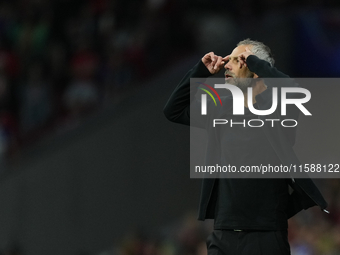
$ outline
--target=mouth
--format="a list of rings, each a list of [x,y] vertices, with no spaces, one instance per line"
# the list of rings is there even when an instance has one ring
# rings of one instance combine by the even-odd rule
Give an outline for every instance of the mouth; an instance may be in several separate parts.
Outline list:
[[[233,78],[233,76],[228,74],[225,74],[225,79]]]

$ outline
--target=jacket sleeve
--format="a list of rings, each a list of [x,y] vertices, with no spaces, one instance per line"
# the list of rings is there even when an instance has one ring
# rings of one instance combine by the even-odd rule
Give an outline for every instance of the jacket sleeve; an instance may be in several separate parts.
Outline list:
[[[294,190],[292,194],[290,194],[287,211],[287,217],[288,219],[296,214],[302,210],[305,210],[318,204],[321,210],[325,210],[328,205],[319,190],[311,179],[307,179],[295,179],[295,183],[289,180],[289,184]]]
[[[276,68],[271,66],[270,63],[264,60],[260,59],[256,56],[254,55],[249,55],[246,61],[247,64],[250,71],[255,73],[261,78],[289,78],[289,76],[283,73]]]
[[[192,125],[200,127],[203,127],[203,120],[204,116],[193,117],[190,123],[190,105],[193,107],[199,107],[200,103],[195,99],[195,95],[197,91],[198,85],[190,85],[190,78],[205,78],[211,76],[209,71],[201,61],[199,61],[185,76],[180,82],[171,95],[166,104],[163,111],[167,119],[173,122],[182,124],[187,125]],[[197,123],[192,123],[194,118],[194,120]]]
[[[298,185],[295,185],[289,180],[291,184],[290,185],[293,189],[293,191],[289,196],[287,212],[287,219],[291,218],[292,217],[299,212],[303,210],[305,210],[311,207],[316,205],[316,204],[306,193],[302,192]]]
[[[247,59],[247,63],[249,70],[255,73],[264,80],[264,82],[267,86],[266,90],[260,94],[256,96],[256,100],[260,102],[264,105],[265,109],[269,109],[272,104],[272,99],[273,87],[278,87],[278,107],[276,112],[278,118],[280,118],[281,106],[281,87],[300,87],[294,80],[287,75],[283,73],[276,68],[271,66],[267,61],[260,59],[254,55],[250,55]],[[295,105],[291,104],[286,104],[286,113],[285,119],[291,119],[298,120],[300,111]],[[295,144],[296,128],[286,128],[282,130],[292,147]],[[296,98],[301,98],[302,94],[300,93],[287,93],[286,96],[291,99]]]

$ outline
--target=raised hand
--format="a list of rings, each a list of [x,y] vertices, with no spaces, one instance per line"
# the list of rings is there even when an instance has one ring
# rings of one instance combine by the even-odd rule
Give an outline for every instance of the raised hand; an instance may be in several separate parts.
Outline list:
[[[210,52],[205,55],[204,56],[202,59],[203,64],[205,65],[211,74],[214,74],[219,72],[223,67],[223,66],[226,62],[226,60],[229,56],[223,58],[220,56],[215,55],[214,52]]]
[[[246,60],[247,59],[249,55],[253,55],[253,54],[249,49],[247,46],[245,49],[246,51],[241,53],[241,54],[238,55],[239,64],[239,68],[242,68],[242,66],[247,67]]]

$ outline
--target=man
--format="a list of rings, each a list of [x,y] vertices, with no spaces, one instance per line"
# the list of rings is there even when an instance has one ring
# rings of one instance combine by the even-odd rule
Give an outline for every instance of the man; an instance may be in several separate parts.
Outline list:
[[[269,48],[260,42],[247,39],[240,42],[230,55],[224,57],[218,56],[211,52],[206,54],[192,70],[185,76],[172,94],[164,109],[165,116],[173,122],[205,128],[208,132],[207,162],[211,162],[213,156],[220,155],[222,164],[241,165],[257,165],[264,164],[279,165],[300,164],[292,148],[295,141],[295,128],[285,129],[277,125],[273,128],[266,125],[262,128],[251,128],[238,125],[220,132],[218,137],[214,136],[216,132],[209,132],[212,125],[207,123],[205,118],[197,118],[191,115],[190,107],[198,107],[199,103],[195,101],[194,97],[190,97],[190,93],[196,93],[195,89],[190,88],[190,78],[207,77],[217,73],[224,67],[226,83],[236,85],[244,92],[245,113],[243,118],[250,119],[258,117],[250,112],[247,97],[247,88],[252,87],[253,108],[268,109],[272,106],[272,87],[264,82],[264,78],[283,78],[289,81],[288,76],[273,67],[274,61]],[[287,237],[287,220],[301,210],[317,205],[324,210],[328,205],[310,178],[298,179],[291,178],[285,179],[232,179],[203,179],[198,220],[214,219],[214,231],[207,239],[208,254],[257,255],[290,254],[290,249]],[[224,110],[221,114],[229,115],[232,104],[232,97],[223,97]],[[288,115],[296,120],[298,116],[298,108],[289,109]],[[288,185],[292,186],[293,192],[289,192]],[[284,81],[280,86],[292,86],[292,84],[286,85]],[[220,150],[218,155],[216,148]]]

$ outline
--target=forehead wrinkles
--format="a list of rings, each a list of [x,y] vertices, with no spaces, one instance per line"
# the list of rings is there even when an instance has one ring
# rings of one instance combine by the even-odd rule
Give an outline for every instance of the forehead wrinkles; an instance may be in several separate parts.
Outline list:
[[[238,57],[236,56],[229,56],[229,59],[232,60],[238,59]]]
[[[232,58],[237,59],[240,54],[246,51],[246,47],[247,48],[252,52],[253,45],[241,45],[237,47],[232,51],[231,55],[230,53],[230,58]]]

